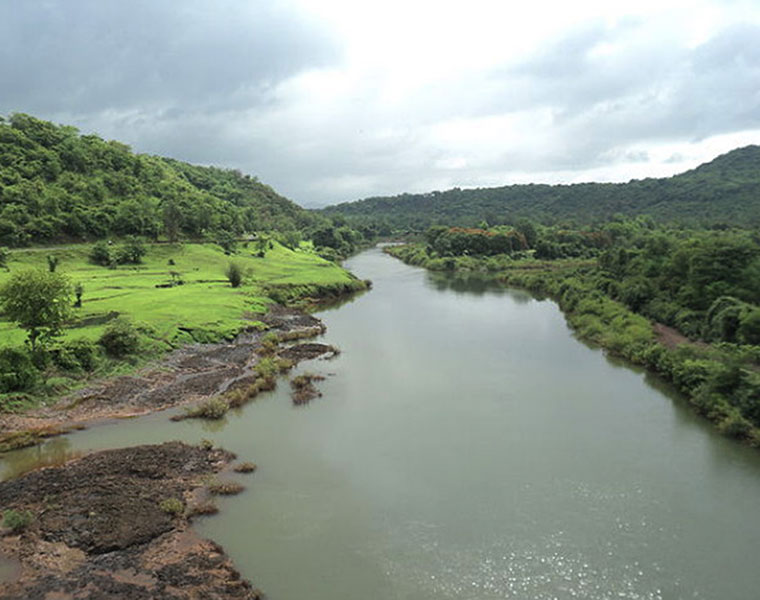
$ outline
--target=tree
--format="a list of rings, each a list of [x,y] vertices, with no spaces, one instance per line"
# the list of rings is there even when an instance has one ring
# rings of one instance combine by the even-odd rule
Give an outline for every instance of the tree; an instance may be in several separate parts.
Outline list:
[[[8,319],[15,322],[28,332],[28,340],[33,351],[36,349],[38,341],[44,343],[59,334],[64,323],[70,313],[71,299],[71,286],[67,277],[61,274],[48,272],[41,270],[28,270],[14,273],[11,277],[0,289],[0,307]]]

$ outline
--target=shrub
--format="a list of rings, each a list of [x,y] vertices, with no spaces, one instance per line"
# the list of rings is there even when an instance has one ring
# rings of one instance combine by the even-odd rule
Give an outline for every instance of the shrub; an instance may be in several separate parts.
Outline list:
[[[82,339],[67,342],[63,344],[58,348],[53,350],[53,361],[60,369],[71,371],[92,371],[97,364],[98,352],[97,347],[92,341]]]
[[[29,511],[18,511],[11,509],[3,511],[3,526],[10,529],[15,532],[21,531],[30,525],[33,520],[33,514]]]
[[[4,348],[0,350],[0,393],[26,391],[33,387],[37,382],[39,374],[28,352],[18,348]]]
[[[279,336],[273,332],[269,332],[263,336],[261,340],[261,351],[266,354],[274,354],[278,348],[279,342]]]
[[[83,285],[79,282],[74,285],[74,292],[76,299],[75,304],[74,302],[74,307],[78,308],[82,306],[82,297],[84,289]]]
[[[273,379],[276,377],[279,371],[279,367],[277,361],[270,357],[265,357],[258,362],[254,369],[258,376],[268,380]]]
[[[731,413],[726,419],[719,423],[718,428],[724,435],[736,438],[744,438],[748,437],[752,430],[752,426],[750,422],[737,413]]]
[[[137,351],[139,344],[139,335],[136,329],[131,322],[124,318],[120,317],[111,321],[106,327],[104,332],[98,342],[110,356],[118,358],[124,357]]]
[[[186,409],[185,418],[200,418],[214,420],[222,419],[229,409],[229,405],[221,398],[216,397],[205,400],[196,406]]]
[[[229,263],[226,272],[226,276],[230,283],[231,287],[236,288],[240,286],[242,282],[242,277],[243,275],[241,267],[235,263]]]
[[[131,236],[126,239],[125,244],[116,251],[114,259],[118,264],[138,264],[142,263],[142,258],[146,253],[145,247],[142,241],[136,237]]]
[[[237,482],[221,480],[214,480],[207,484],[208,491],[213,495],[234,495],[239,493],[245,489],[243,485]]]
[[[55,272],[57,267],[59,263],[59,258],[53,255],[48,255],[47,258],[48,269],[51,273]]]
[[[10,255],[9,251],[4,247],[0,247],[0,268],[7,269],[7,265]]]
[[[172,497],[162,500],[159,505],[159,508],[164,512],[171,515],[179,515],[183,513],[184,509],[184,503],[180,499]]]
[[[89,260],[94,264],[102,266],[109,266],[111,263],[111,255],[109,245],[104,241],[100,241],[93,245],[89,255]]]

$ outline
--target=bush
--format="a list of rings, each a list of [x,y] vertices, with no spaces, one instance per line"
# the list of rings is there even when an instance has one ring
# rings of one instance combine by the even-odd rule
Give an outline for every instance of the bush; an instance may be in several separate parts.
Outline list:
[[[63,343],[59,348],[53,350],[53,361],[59,368],[69,371],[92,371],[97,364],[98,352],[97,346],[93,342],[83,339]]]
[[[59,263],[59,258],[53,255],[48,255],[47,257],[48,269],[51,273],[55,272],[57,267]]]
[[[275,378],[279,372],[279,367],[276,361],[270,357],[265,357],[258,362],[254,369],[257,375],[262,378],[269,380]]]
[[[129,237],[125,242],[125,244],[116,251],[114,259],[117,264],[138,264],[142,263],[142,257],[146,254],[146,250],[144,244],[139,238],[133,237]]]
[[[263,336],[261,340],[261,349],[262,353],[269,354],[274,354],[279,346],[279,336],[274,332],[269,332]]]
[[[29,511],[18,511],[11,509],[3,511],[3,526],[10,529],[15,532],[23,531],[33,520],[33,514]]]
[[[200,418],[214,420],[221,419],[229,411],[229,406],[226,401],[219,397],[215,397],[206,400],[194,407],[186,409],[185,418]]]
[[[136,352],[139,346],[139,334],[131,322],[123,318],[116,318],[107,325],[105,330],[98,342],[110,356],[120,358]]]
[[[100,241],[93,245],[89,255],[89,260],[94,264],[102,266],[109,266],[111,263],[111,257],[109,245],[104,241]]]
[[[0,393],[25,391],[31,389],[37,382],[39,374],[28,352],[18,348],[4,348],[0,350]]]
[[[246,488],[238,482],[222,480],[214,480],[207,484],[208,491],[213,495],[234,495],[240,493]]]
[[[240,286],[242,282],[242,276],[243,276],[241,267],[235,263],[230,263],[226,271],[226,275],[230,283],[231,287],[236,288]]]
[[[183,513],[184,509],[184,503],[180,499],[172,497],[162,500],[159,505],[159,508],[164,512],[171,515],[179,515]]]

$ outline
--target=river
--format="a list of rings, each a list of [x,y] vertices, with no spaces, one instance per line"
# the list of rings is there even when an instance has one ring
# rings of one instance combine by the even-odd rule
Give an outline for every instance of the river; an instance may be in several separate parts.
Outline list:
[[[435,599],[683,599],[749,600],[760,590],[759,548],[760,454],[716,434],[660,382],[576,340],[554,302],[538,300],[521,291],[433,274],[405,265],[374,248],[353,258],[345,265],[360,277],[374,280],[373,291],[320,315],[328,326],[326,341],[342,348],[339,358],[302,364],[298,370],[324,374],[323,396],[300,408],[291,405],[287,383],[219,422],[168,422],[166,413],[95,428],[4,458],[3,476],[39,459],[53,460],[82,450],[180,439],[195,442],[205,437],[260,465],[243,494],[220,501],[221,514],[197,522],[199,531],[222,544],[243,573],[272,600]]]

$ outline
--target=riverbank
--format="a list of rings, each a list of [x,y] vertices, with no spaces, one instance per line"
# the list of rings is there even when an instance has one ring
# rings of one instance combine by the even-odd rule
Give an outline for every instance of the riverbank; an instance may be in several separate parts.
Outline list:
[[[58,466],[38,470],[0,484],[0,504],[4,509],[6,527],[0,538],[0,552],[16,562],[16,578],[0,584],[0,598],[58,598],[138,600],[153,598],[182,599],[197,598],[246,600],[259,598],[260,594],[241,576],[220,546],[197,535],[190,526],[194,516],[213,513],[212,496],[225,490],[241,489],[238,482],[223,488],[221,477],[229,477],[235,455],[220,449],[192,446],[177,441],[163,444],[97,452]]]
[[[671,328],[652,322],[610,298],[589,282],[596,268],[594,261],[562,260],[553,261],[480,259],[472,257],[437,259],[428,257],[421,247],[409,245],[384,248],[385,252],[409,264],[433,270],[459,274],[480,273],[504,285],[525,289],[539,296],[549,297],[557,302],[567,321],[579,338],[597,344],[612,354],[644,367],[672,384],[682,393],[694,410],[715,424],[721,433],[760,448],[760,417],[758,403],[760,396],[760,370],[757,347],[732,344],[709,344],[689,340]]]
[[[133,374],[103,379],[64,397],[54,405],[35,408],[22,413],[7,413],[0,415],[0,452],[33,445],[46,438],[114,419],[135,417],[176,407],[197,405],[212,398],[242,390],[249,391],[259,378],[257,368],[262,359],[282,353],[276,368],[286,370],[303,360],[334,352],[332,347],[322,344],[293,344],[280,348],[280,344],[317,336],[326,331],[322,321],[304,312],[272,304],[268,313],[260,318],[266,329],[254,328],[241,334],[231,343],[191,344],[180,348]],[[246,401],[256,394],[246,393]]]

